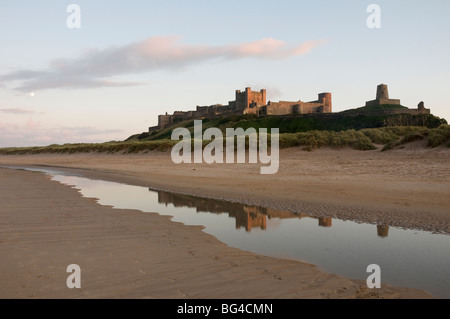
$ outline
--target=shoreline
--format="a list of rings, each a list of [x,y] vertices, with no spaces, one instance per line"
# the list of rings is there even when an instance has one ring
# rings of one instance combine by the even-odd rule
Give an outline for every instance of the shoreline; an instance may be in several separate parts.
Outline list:
[[[208,298],[264,298],[432,298],[430,294],[421,290],[384,285],[381,289],[373,290],[366,288],[365,282],[325,273],[313,265],[297,261],[262,256],[227,246],[212,236],[200,231],[202,227],[185,225],[171,220],[168,216],[131,210],[116,209],[98,204],[94,199],[85,198],[74,188],[52,180],[44,174],[0,168],[0,185],[2,202],[9,203],[0,211],[4,232],[0,239],[0,248],[3,256],[8,256],[1,274],[2,283],[1,298]],[[67,274],[64,268],[78,260],[82,271],[82,289],[68,289],[65,284]]]

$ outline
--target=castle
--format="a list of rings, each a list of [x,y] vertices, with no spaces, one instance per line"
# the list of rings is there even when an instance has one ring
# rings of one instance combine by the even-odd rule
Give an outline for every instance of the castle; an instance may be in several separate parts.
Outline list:
[[[227,105],[218,104],[209,106],[197,106],[195,111],[176,111],[171,115],[167,114],[158,116],[158,125],[149,128],[149,132],[151,132],[169,127],[179,122],[196,119],[209,118],[213,118],[221,116],[251,114],[258,116],[274,115],[278,116],[285,115],[306,115],[314,116],[313,114],[332,114],[332,94],[330,93],[322,93],[318,94],[318,100],[309,102],[297,101],[292,101],[266,102],[266,90],[252,91],[249,86],[242,93],[239,89],[235,91],[235,101],[229,101]],[[417,109],[410,109],[401,106],[399,99],[390,99],[387,84],[381,84],[377,86],[376,100],[366,101],[366,108],[362,108],[353,110],[353,115],[366,115],[370,116],[402,114],[409,114],[413,115],[424,114],[430,114],[430,109],[426,109],[423,102],[420,102]],[[386,105],[392,106],[389,108],[376,108],[376,106],[384,106]],[[347,110],[342,112],[333,114],[346,114]]]
[[[158,116],[158,125],[149,128],[149,132],[169,127],[176,123],[186,120],[192,119],[209,118],[213,118],[218,116],[253,114],[260,116],[263,115],[280,115],[299,114],[322,113],[332,113],[332,102],[331,93],[322,93],[318,95],[318,100],[309,102],[297,101],[288,101],[270,102],[266,103],[266,90],[252,91],[249,86],[242,92],[236,89],[234,101],[229,101],[227,106],[219,104],[208,106],[197,106],[195,111],[175,111],[172,115],[168,114]]]

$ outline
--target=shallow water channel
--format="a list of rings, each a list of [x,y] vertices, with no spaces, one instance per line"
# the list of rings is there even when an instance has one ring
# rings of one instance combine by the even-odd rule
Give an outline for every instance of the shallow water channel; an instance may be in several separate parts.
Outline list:
[[[133,209],[173,216],[173,220],[189,225],[203,225],[205,231],[230,246],[264,255],[299,260],[317,265],[322,270],[350,278],[366,280],[370,273],[366,272],[368,264],[378,264],[381,269],[381,283],[387,283],[391,285],[423,289],[441,298],[450,298],[450,236],[422,231],[402,229],[385,225],[363,224],[326,217],[313,217],[306,214],[275,210],[223,201],[190,196],[100,180],[95,180],[47,169],[34,169],[52,175],[52,179],[62,183],[74,186],[86,197],[98,198],[100,204],[126,209]]]

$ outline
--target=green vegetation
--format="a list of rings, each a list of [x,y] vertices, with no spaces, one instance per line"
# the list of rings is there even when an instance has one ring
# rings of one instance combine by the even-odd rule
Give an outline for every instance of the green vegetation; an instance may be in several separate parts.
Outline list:
[[[252,127],[256,129],[276,127],[280,130],[280,147],[284,148],[291,147],[301,147],[305,150],[312,150],[323,146],[340,147],[349,147],[361,150],[371,150],[376,149],[375,144],[384,145],[383,150],[387,150],[403,144],[423,139],[430,134],[429,146],[434,147],[442,144],[448,140],[448,131],[442,128],[448,127],[446,120],[427,114],[414,115],[404,114],[369,116],[361,114],[361,110],[368,111],[381,108],[406,108],[398,105],[384,105],[360,108],[333,114],[327,114],[319,116],[271,116],[259,117],[252,115],[235,115],[212,119],[204,119],[202,123],[203,131],[211,127],[217,127],[225,134],[227,128],[241,128],[246,129]],[[146,135],[134,135],[128,138],[127,141],[139,141],[169,139],[174,128],[179,127],[187,128],[193,136],[194,120],[189,120],[165,129],[159,130]]]
[[[441,145],[447,142],[447,146],[450,147],[450,126],[448,125],[442,125],[437,128],[428,130],[428,146],[432,147],[436,147]]]
[[[289,133],[280,134],[280,147],[283,148],[301,146],[303,149],[308,151],[325,146],[340,148],[348,146],[360,150],[371,150],[376,149],[369,138],[360,131],[350,130],[338,132],[330,131],[317,131],[301,132],[293,134]]]
[[[153,150],[166,151],[172,148],[172,146],[176,144],[176,141],[166,140],[159,140],[161,141],[139,142],[111,142],[91,144],[87,143],[57,145],[53,145],[42,147],[24,147],[0,148],[0,154],[7,155],[37,154],[46,153],[87,153],[91,152],[110,153],[115,153],[119,152],[126,153],[137,153],[143,151],[149,151]]]
[[[224,133],[226,128],[236,128],[240,127],[244,129],[252,127],[257,130],[260,128],[279,128],[280,133],[293,133],[315,131],[332,131],[361,130],[365,129],[389,127],[420,126],[427,128],[436,128],[443,124],[447,124],[446,120],[427,114],[414,115],[408,114],[383,115],[373,116],[364,115],[357,112],[350,115],[348,115],[355,110],[350,110],[345,112],[329,114],[325,114],[318,116],[271,116],[257,117],[253,115],[235,115],[211,119],[203,119],[203,130],[212,127],[220,128]],[[177,124],[172,127],[151,132],[138,134],[129,137],[126,141],[151,141],[165,139],[170,139],[172,130],[177,127],[183,127],[188,129],[193,132],[194,120],[188,120]],[[390,142],[389,136],[385,136],[388,142],[373,142],[383,144]]]
[[[375,145],[382,145],[382,151],[389,150],[401,145],[426,138],[428,147],[436,147],[442,145],[450,146],[450,125],[444,124],[436,128],[428,128],[420,126],[407,126],[374,128],[358,130],[353,129],[342,131],[324,131],[314,130],[305,132],[287,133],[280,134],[279,141],[281,148],[300,147],[304,150],[309,151],[326,146],[337,148],[348,147],[359,150],[373,150],[377,148]],[[0,149],[0,154],[7,155],[35,154],[46,153],[65,153],[70,154],[80,152],[121,153],[126,154],[130,153],[147,152],[153,150],[164,151],[168,151],[179,141],[173,141],[169,139],[163,139],[152,141],[139,141],[138,136],[144,136],[149,137],[153,134],[144,133],[122,142],[111,142],[95,144],[75,144],[53,145],[41,147],[4,148]],[[207,145],[210,141],[203,141],[203,146]],[[215,119],[212,124],[215,125],[219,123]],[[163,135],[171,136],[166,131]],[[270,135],[267,140],[270,142]],[[245,144],[248,146],[248,139]]]

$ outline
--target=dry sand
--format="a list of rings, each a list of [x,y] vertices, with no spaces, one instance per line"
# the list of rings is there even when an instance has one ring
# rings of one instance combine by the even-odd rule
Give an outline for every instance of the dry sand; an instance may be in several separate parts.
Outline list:
[[[99,205],[94,200],[84,198],[74,189],[60,184],[39,173],[0,169],[0,222],[1,226],[0,251],[2,258],[0,297],[7,298],[106,297],[147,298],[301,298],[426,298],[431,296],[419,290],[383,286],[380,290],[369,290],[363,282],[324,273],[311,264],[261,256],[226,246],[198,228],[173,222],[167,217],[135,211],[125,211]],[[0,156],[0,165],[44,165],[65,167],[88,176],[184,193],[296,211],[318,216],[325,216],[450,233],[450,178],[449,149],[442,148],[430,150],[413,145],[408,149],[387,152],[326,149],[310,152],[293,149],[281,151],[279,172],[275,175],[259,175],[259,164],[180,164],[173,164],[168,153],[153,152],[135,155],[115,154],[36,155],[30,156]],[[82,289],[67,289],[66,284],[66,266],[75,263],[82,268]]]

